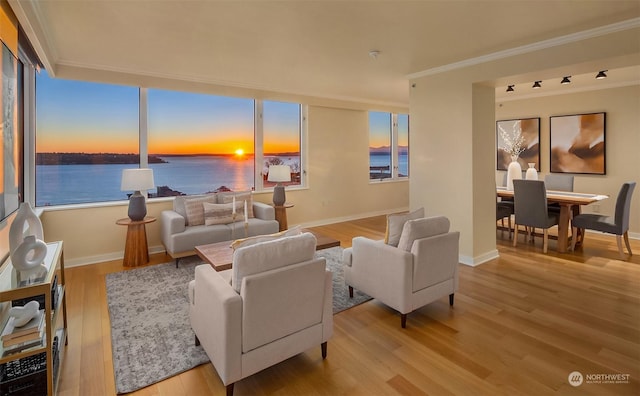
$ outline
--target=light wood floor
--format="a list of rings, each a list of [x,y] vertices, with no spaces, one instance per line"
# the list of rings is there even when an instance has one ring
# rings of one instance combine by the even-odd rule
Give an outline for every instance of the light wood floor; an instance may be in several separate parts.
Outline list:
[[[453,309],[449,307],[447,297],[409,314],[406,329],[401,329],[399,314],[374,300],[337,314],[334,321],[334,336],[329,342],[327,359],[323,361],[318,347],[241,381],[235,385],[235,395],[540,395],[550,394],[611,395],[639,395],[640,389],[640,241],[631,240],[636,255],[626,261],[619,261],[615,238],[587,233],[585,247],[574,253],[559,254],[555,252],[555,241],[549,241],[549,254],[543,255],[540,237],[533,246],[519,241],[517,249],[512,248],[506,233],[497,232],[500,258],[476,267],[460,266],[460,286]],[[67,271],[69,327],[69,338],[60,385],[60,395],[111,395],[115,394],[108,313],[104,277],[106,273],[124,270],[120,260],[103,264],[72,268]],[[224,388],[211,364],[206,364],[139,391],[134,395],[224,395]],[[368,219],[319,227],[320,231],[340,239],[343,247],[350,246],[351,237],[361,235],[382,240],[385,226],[383,216]],[[573,370],[586,374],[629,374],[629,384],[584,384],[574,389],[566,380]],[[152,257],[152,264],[168,261],[168,257],[162,254]]]

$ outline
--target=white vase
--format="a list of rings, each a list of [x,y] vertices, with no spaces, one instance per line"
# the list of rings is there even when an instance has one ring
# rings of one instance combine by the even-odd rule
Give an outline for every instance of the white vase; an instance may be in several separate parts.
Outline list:
[[[528,163],[529,168],[527,170],[525,175],[525,179],[528,180],[538,180],[538,174],[535,168],[535,163]]]
[[[9,232],[9,242],[10,254],[13,258],[13,253],[22,243],[26,236],[32,235],[39,240],[44,240],[42,223],[36,213],[32,209],[28,202],[21,203],[17,213],[11,225]]]
[[[47,252],[47,246],[43,241],[38,239],[33,235],[28,235],[12,254],[11,258],[11,262],[14,268],[21,272],[27,272],[38,268],[43,262]]]
[[[507,190],[513,190],[513,180],[522,178],[522,170],[520,165],[517,160],[517,157],[512,157],[512,162],[508,165],[507,172]]]

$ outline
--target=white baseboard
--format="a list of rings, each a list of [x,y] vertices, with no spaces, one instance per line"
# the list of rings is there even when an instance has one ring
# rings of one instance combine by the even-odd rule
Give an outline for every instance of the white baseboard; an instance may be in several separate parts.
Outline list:
[[[495,249],[490,251],[479,256],[473,257],[468,256],[464,255],[459,255],[459,263],[470,266],[476,266],[484,263],[499,257],[498,249]]]

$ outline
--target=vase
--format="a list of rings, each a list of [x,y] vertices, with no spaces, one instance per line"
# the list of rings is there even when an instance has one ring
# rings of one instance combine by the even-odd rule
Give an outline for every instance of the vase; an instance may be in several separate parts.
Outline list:
[[[522,170],[520,165],[515,156],[511,156],[512,160],[507,169],[507,190],[513,190],[513,180],[522,178]]]
[[[9,232],[9,245],[11,258],[13,257],[13,253],[22,243],[26,236],[32,235],[39,240],[44,240],[42,223],[37,215],[33,210],[28,202],[23,202],[20,205],[17,213],[11,225]]]
[[[528,163],[528,167],[529,166],[526,172],[525,177],[526,180],[538,180],[538,174],[535,168],[535,163]]]
[[[28,235],[12,254],[11,258],[11,262],[14,268],[21,272],[27,272],[39,268],[45,258],[47,251],[47,246],[43,241],[38,239],[33,235]]]

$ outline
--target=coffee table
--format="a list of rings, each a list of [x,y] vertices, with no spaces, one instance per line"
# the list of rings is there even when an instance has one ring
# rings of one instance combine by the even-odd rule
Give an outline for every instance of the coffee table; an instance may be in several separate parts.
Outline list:
[[[196,246],[195,250],[198,256],[213,267],[217,271],[223,271],[232,268],[233,250],[230,245],[232,241],[225,241],[216,243]],[[315,231],[307,230],[302,230],[302,232],[310,232],[316,237],[317,241],[316,250],[326,249],[328,248],[340,246],[340,241]]]

